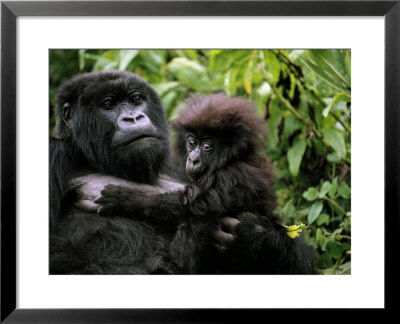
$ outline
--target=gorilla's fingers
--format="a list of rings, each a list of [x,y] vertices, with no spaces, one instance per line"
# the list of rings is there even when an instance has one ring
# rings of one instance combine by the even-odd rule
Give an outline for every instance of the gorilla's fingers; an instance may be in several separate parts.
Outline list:
[[[231,232],[229,233],[235,233],[235,229],[236,227],[240,222],[239,220],[231,217],[224,217],[219,220],[219,222],[220,224],[225,227]]]
[[[262,224],[261,226],[259,218],[254,214],[249,212],[245,212],[240,214],[239,213],[238,219],[240,220],[240,224],[236,227],[236,232],[239,236],[248,235],[248,233],[261,233],[266,231],[266,229]]]
[[[99,205],[90,200],[80,200],[74,203],[74,204],[77,208],[82,210],[83,211],[91,213],[96,213],[99,207]]]
[[[239,220],[243,222],[245,222],[249,224],[259,224],[259,222],[258,218],[255,214],[248,212],[242,212],[238,217]]]
[[[226,246],[221,245],[217,243],[214,243],[214,247],[216,248],[218,252],[222,253],[226,252],[227,248]]]
[[[105,198],[101,195],[99,196],[98,196],[94,199],[94,203],[98,204],[102,204],[106,202],[104,199]]]
[[[212,232],[212,234],[213,237],[217,242],[219,244],[226,247],[233,243],[234,239],[235,241],[235,236],[231,234],[225,232],[221,230],[219,230]]]

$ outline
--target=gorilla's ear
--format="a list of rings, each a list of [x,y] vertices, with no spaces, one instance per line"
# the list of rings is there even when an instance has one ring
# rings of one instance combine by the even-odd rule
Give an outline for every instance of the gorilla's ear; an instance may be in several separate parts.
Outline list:
[[[71,113],[71,107],[69,103],[65,103],[63,107],[63,118],[64,122],[68,125],[68,123],[71,117],[70,115]]]

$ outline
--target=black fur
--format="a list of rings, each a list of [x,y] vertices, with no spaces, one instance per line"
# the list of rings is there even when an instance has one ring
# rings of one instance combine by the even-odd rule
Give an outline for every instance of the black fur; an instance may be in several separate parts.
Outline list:
[[[130,217],[139,217],[149,222],[173,226],[177,226],[177,233],[170,247],[170,259],[182,273],[216,272],[231,273],[312,273],[312,257],[310,251],[301,238],[292,239],[288,236],[280,218],[274,212],[276,205],[276,197],[272,186],[273,178],[272,167],[261,152],[265,146],[261,139],[264,128],[264,121],[256,115],[254,107],[247,100],[239,98],[230,98],[222,94],[216,94],[209,97],[196,96],[188,101],[188,107],[172,125],[177,131],[176,152],[192,181],[186,187],[184,192],[145,195],[139,190],[109,185],[102,192],[102,197],[95,201],[103,205],[99,209],[100,215],[122,215]],[[241,222],[235,230],[237,238],[226,254],[217,256],[210,245],[210,232],[216,228],[218,218],[234,215],[242,212],[240,218]]]
[[[141,183],[157,185],[160,173],[166,164],[169,155],[168,146],[168,130],[160,98],[145,81],[132,73],[115,71],[84,74],[75,77],[60,88],[56,101],[57,124],[56,129],[56,139],[50,139],[50,274],[70,274],[74,273],[87,274],[152,273],[158,266],[158,259],[166,250],[174,234],[171,229],[121,217],[105,218],[99,215],[84,212],[74,206],[74,190],[69,190],[68,183],[73,178],[98,172]],[[141,112],[140,122],[145,121],[139,131],[135,130],[135,122],[130,117],[137,111]],[[132,91],[138,91],[143,99],[140,103],[133,102]],[[139,139],[125,146],[112,147],[126,140],[132,140],[133,135]],[[109,103],[104,104],[104,96],[111,96],[112,109],[107,108]],[[128,116],[121,121],[122,114]]]

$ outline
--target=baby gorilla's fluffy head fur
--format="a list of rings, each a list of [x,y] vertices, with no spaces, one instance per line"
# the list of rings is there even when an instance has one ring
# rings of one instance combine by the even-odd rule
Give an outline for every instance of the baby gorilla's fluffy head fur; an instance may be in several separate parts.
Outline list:
[[[193,214],[202,215],[221,215],[240,210],[258,212],[268,218],[277,218],[273,213],[276,203],[276,197],[272,185],[274,176],[273,169],[264,154],[265,146],[262,140],[264,132],[264,121],[256,113],[256,109],[248,100],[241,98],[232,98],[220,93],[205,97],[197,95],[187,100],[187,108],[183,110],[178,118],[171,126],[177,130],[175,154],[177,159],[186,166],[186,171],[192,181],[187,187],[186,196]],[[193,176],[188,169],[188,160],[190,167],[193,151],[198,164],[203,168]],[[212,150],[210,154],[208,138],[211,138]]]
[[[186,137],[188,133],[192,133],[199,137],[207,135],[219,140],[219,147],[225,148],[218,152],[218,167],[225,165],[229,160],[238,158],[253,159],[264,147],[262,139],[265,129],[263,120],[256,114],[256,110],[252,103],[243,98],[237,97],[233,98],[221,93],[217,93],[207,97],[197,95],[190,98],[186,101],[187,108],[181,112],[179,118],[172,123],[172,128],[177,129],[177,137],[175,143],[175,150],[181,158],[186,159]]]

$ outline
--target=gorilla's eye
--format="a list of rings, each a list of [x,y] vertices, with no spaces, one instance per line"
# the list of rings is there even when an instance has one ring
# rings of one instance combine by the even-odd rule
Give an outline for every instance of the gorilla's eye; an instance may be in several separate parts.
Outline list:
[[[137,104],[141,103],[143,98],[142,97],[140,94],[134,94],[132,97],[132,101],[136,104]]]
[[[113,108],[112,107],[112,102],[108,100],[106,102],[105,100],[102,104],[103,107],[107,109]]]
[[[188,143],[189,147],[193,148],[197,146],[197,142],[196,141],[192,139],[188,139]]]
[[[213,147],[211,147],[213,146],[207,143],[205,143],[202,145],[202,149],[205,151],[211,151]]]

